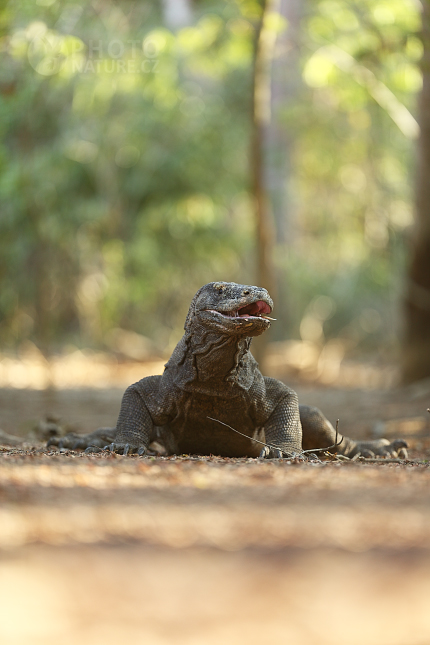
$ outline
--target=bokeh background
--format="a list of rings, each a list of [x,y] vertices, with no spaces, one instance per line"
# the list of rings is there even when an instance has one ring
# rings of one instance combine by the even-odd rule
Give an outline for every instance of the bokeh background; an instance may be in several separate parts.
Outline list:
[[[109,352],[111,356],[140,360],[167,356],[179,339],[191,295],[205,282],[222,279],[267,286],[276,298],[276,321],[271,332],[277,353],[303,373],[332,382],[344,357],[370,357],[381,364],[397,362],[402,330],[401,305],[413,216],[417,96],[421,87],[421,6],[414,0],[294,0],[263,3],[256,0],[173,0],[132,2],[43,0],[11,0],[0,5],[0,331],[4,384],[32,384],[8,370],[15,357],[69,355],[86,350]],[[262,189],[268,210],[261,216],[258,190]]]

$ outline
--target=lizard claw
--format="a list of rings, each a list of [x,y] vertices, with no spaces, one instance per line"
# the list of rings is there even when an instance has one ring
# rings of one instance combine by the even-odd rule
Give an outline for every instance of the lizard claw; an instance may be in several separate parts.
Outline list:
[[[375,458],[375,454],[372,450],[364,448],[360,451],[360,455],[365,458]]]
[[[135,445],[128,443],[117,443],[113,442],[105,447],[104,450],[107,450],[113,453],[116,453],[125,456],[135,454],[137,453],[141,457],[146,451],[146,446],[141,446]]]
[[[355,449],[351,456],[361,456],[367,458],[373,458],[377,457],[386,458],[396,458],[407,459],[407,442],[401,439],[396,439],[391,442],[386,439],[382,439],[378,440],[357,442]]]
[[[269,448],[268,446],[264,446],[261,451],[259,457],[259,458],[268,459],[281,459],[283,458],[283,454],[281,450],[276,448]]]
[[[389,447],[394,455],[397,453],[397,457],[401,459],[406,459],[408,458],[408,454],[407,449],[408,445],[406,441],[400,439],[396,439],[391,443]]]

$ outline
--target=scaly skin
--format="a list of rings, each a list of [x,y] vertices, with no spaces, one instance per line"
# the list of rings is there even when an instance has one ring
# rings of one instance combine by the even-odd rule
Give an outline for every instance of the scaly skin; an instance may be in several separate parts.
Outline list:
[[[165,367],[164,375],[147,377],[129,387],[124,394],[116,429],[104,428],[86,436],[68,435],[62,439],[52,438],[49,443],[77,449],[88,447],[90,451],[104,448],[123,454],[133,453],[144,454],[155,435],[168,447],[170,453],[214,454],[229,457],[250,457],[281,458],[299,454],[304,450],[326,448],[335,444],[335,429],[318,409],[299,405],[296,393],[279,380],[262,376],[257,363],[249,350],[252,338],[270,328],[270,320],[266,316],[272,311],[273,303],[267,291],[263,288],[216,281],[203,286],[192,300],[185,324],[185,332]],[[359,442],[339,435],[340,446],[333,450],[352,458],[355,454],[390,456],[405,455],[406,442],[399,440],[391,443],[386,440]],[[242,436],[208,417],[231,426],[246,436]],[[256,441],[263,441],[272,447],[263,447]]]

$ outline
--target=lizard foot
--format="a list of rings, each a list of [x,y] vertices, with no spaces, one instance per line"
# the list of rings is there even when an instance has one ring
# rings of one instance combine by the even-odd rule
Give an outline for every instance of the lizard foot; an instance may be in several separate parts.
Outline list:
[[[145,455],[146,451],[145,446],[139,446],[127,443],[118,443],[112,442],[111,444],[104,446],[104,450],[106,450],[127,456],[129,454],[136,454],[139,456]]]
[[[381,457],[386,458],[394,458],[407,459],[407,442],[401,439],[397,439],[391,442],[386,439],[379,439],[381,440],[367,441],[357,441],[355,446],[348,457],[361,456],[369,458]]]
[[[267,447],[269,446],[264,446],[261,451],[259,457],[259,458],[266,459],[281,459],[283,458],[283,454],[281,450],[280,449],[272,448]]]
[[[103,448],[107,442],[111,442],[115,434],[115,428],[100,428],[94,432],[89,434],[81,435],[74,433],[69,433],[63,437],[53,436],[47,441],[47,447],[56,446],[60,449],[65,448],[75,450],[83,450],[89,447]]]
[[[281,449],[275,448],[269,448],[269,446],[264,446],[260,453],[259,458],[266,459],[291,459],[300,458],[304,457],[303,461],[308,460],[304,456],[299,453],[293,451],[289,452],[282,451]]]

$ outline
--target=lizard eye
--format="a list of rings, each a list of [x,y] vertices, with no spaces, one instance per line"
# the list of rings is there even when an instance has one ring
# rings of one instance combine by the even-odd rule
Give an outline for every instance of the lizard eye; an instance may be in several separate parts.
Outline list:
[[[217,291],[219,295],[220,294],[224,291],[224,285],[220,284],[222,285],[217,285],[214,287],[216,291]]]

